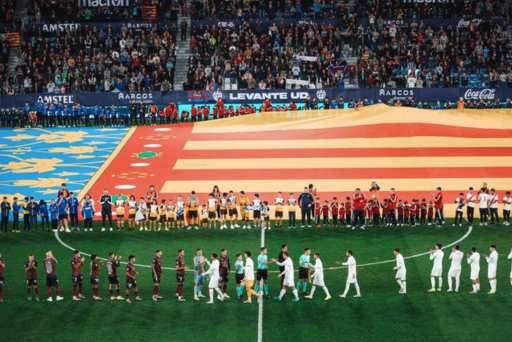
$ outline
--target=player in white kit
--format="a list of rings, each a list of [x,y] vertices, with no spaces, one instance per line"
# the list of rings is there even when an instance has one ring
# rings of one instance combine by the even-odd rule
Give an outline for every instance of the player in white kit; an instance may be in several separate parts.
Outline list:
[[[509,255],[508,254],[508,259],[511,260],[512,260],[512,249]],[[511,271],[510,278],[511,284],[512,286],[512,269]]]
[[[452,252],[449,257],[451,261],[451,265],[448,274],[448,284],[449,288],[447,292],[453,292],[452,285],[452,278],[455,278],[455,292],[459,292],[460,278],[461,270],[462,266],[461,266],[464,255],[460,250],[460,245],[457,244],[452,250]]]
[[[346,255],[349,259],[345,262],[336,261],[336,263],[344,266],[348,266],[348,274],[346,282],[345,292],[339,297],[345,298],[350,288],[350,284],[354,284],[356,291],[356,295],[353,297],[361,298],[360,288],[357,281],[356,261],[351,250],[347,250]]]
[[[444,257],[444,253],[442,250],[442,246],[440,243],[436,243],[435,250],[430,249],[430,260],[434,261],[433,267],[431,273],[431,280],[432,288],[427,292],[436,292],[435,283],[435,278],[438,277],[439,286],[437,291],[441,291],[442,287],[442,262]]]
[[[282,301],[283,296],[286,294],[286,288],[288,287],[292,288],[293,294],[296,297],[292,300],[295,302],[299,301],[298,292],[295,287],[294,278],[294,271],[293,262],[289,256],[289,252],[283,252],[284,262],[280,263],[275,258],[271,260],[280,266],[284,266],[285,270],[281,273],[278,274],[278,278],[284,276],[283,284],[279,296],[275,297],[276,300]]]
[[[477,251],[476,247],[472,247],[471,250],[472,250],[472,254],[467,254],[467,261],[471,268],[471,273],[470,278],[473,284],[473,290],[469,293],[472,294],[477,294],[480,290],[480,282],[479,278],[480,268],[480,255]]]
[[[405,294],[407,293],[406,286],[406,272],[405,261],[403,256],[400,252],[400,248],[395,248],[394,250],[394,254],[396,257],[396,265],[393,269],[397,271],[395,278],[400,287],[399,294]]]
[[[314,274],[312,275],[313,281],[312,287],[310,295],[305,296],[305,298],[312,299],[316,288],[316,286],[318,286],[322,287],[326,295],[325,301],[326,300],[330,300],[331,298],[330,294],[324,282],[323,265],[322,261],[320,260],[320,256],[318,252],[315,252],[314,255],[315,264],[313,265],[310,264],[309,268],[314,270]]]
[[[225,299],[224,295],[219,287],[219,281],[220,277],[219,272],[220,263],[217,259],[218,255],[214,253],[211,256],[212,260],[211,264],[205,257],[204,261],[209,265],[209,270],[202,274],[203,277],[210,275],[209,287],[209,291],[210,301],[207,302],[207,304],[214,304],[214,289],[218,294],[218,299],[222,301]]]
[[[484,254],[484,258],[485,257],[488,264],[488,278],[490,283],[491,289],[488,293],[489,294],[495,294],[496,292],[497,283],[496,276],[498,260],[498,254],[496,250],[496,246],[491,244],[490,249],[491,252],[489,256],[488,256]]]

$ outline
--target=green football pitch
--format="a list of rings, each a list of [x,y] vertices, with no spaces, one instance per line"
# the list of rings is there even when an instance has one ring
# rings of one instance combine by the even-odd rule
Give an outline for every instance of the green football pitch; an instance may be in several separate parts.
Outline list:
[[[299,302],[292,302],[290,294],[281,302],[271,299],[264,299],[261,313],[257,300],[249,305],[236,298],[234,275],[230,281],[228,291],[231,298],[211,305],[193,300],[193,274],[188,272],[184,287],[185,303],[175,300],[176,280],[173,269],[178,249],[184,248],[186,263],[191,267],[196,248],[202,248],[206,256],[223,248],[227,249],[233,264],[236,254],[251,250],[256,261],[261,242],[261,230],[235,230],[152,232],[100,232],[97,225],[94,232],[52,233],[9,233],[0,235],[0,252],[6,263],[4,296],[5,302],[0,305],[0,341],[7,341],[143,341],[241,341],[258,341],[259,332],[263,341],[322,341],[345,340],[368,341],[458,340],[491,339],[495,341],[510,341],[510,330],[507,320],[512,308],[512,289],[509,278],[511,265],[507,257],[512,245],[509,228],[502,225],[483,227],[476,225],[471,232],[465,227],[453,227],[449,219],[443,228],[428,227],[372,228],[365,231],[336,228],[274,229],[265,232],[265,244],[271,257],[277,257],[282,244],[287,244],[296,268],[305,246],[321,253],[325,271],[325,282],[332,296],[331,301],[324,301],[324,292],[318,288],[312,301],[302,297]],[[136,254],[138,265],[150,265],[156,249],[163,250],[164,275],[159,293],[165,298],[155,303],[151,299],[153,285],[150,268],[138,266],[138,283],[142,302],[109,301],[106,268],[100,270],[100,302],[93,301],[88,274],[90,258],[86,257],[84,272],[84,294],[88,299],[77,302],[71,300],[71,260],[74,247],[87,254],[96,253],[105,258],[111,250],[126,260],[129,254]],[[485,260],[481,260],[482,293],[470,295],[469,267],[464,260],[460,293],[446,293],[450,247],[445,248],[443,293],[429,293],[431,263],[426,253],[438,242],[448,246],[458,241],[461,245],[461,250],[466,253],[475,245],[481,253],[488,253],[489,244],[497,244],[499,254],[497,295],[488,295],[487,266]],[[29,253],[34,253],[41,266],[45,252],[51,249],[58,260],[57,272],[64,301],[47,303],[43,272],[39,271],[41,303],[27,300],[23,265]],[[336,268],[335,260],[345,261],[346,249],[352,249],[358,264],[358,278],[363,298],[353,298],[353,287],[346,300],[338,297],[344,290],[347,270]],[[407,295],[399,295],[395,279],[393,247],[400,247],[406,259],[408,290]],[[276,272],[270,274],[270,293],[273,298],[280,291]],[[124,267],[120,268],[121,289],[124,294]],[[277,271],[277,265],[271,265],[270,270]]]

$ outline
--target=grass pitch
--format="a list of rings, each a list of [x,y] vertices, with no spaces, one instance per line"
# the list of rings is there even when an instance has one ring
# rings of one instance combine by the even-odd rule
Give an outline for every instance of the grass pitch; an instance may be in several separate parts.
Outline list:
[[[464,260],[460,293],[446,293],[450,248],[445,250],[443,293],[429,293],[431,263],[427,255],[407,259],[408,295],[398,295],[398,286],[394,279],[394,247],[400,247],[405,257],[427,252],[437,242],[448,245],[462,238],[467,232],[467,227],[452,227],[449,219],[444,228],[427,227],[390,229],[386,228],[371,228],[365,231],[335,228],[275,229],[265,232],[265,244],[269,251],[269,257],[277,257],[282,243],[287,244],[296,268],[305,246],[320,252],[325,268],[325,281],[333,297],[330,301],[324,301],[324,292],[318,288],[313,300],[304,299],[294,304],[289,295],[280,303],[272,299],[265,299],[263,309],[263,341],[311,341],[354,340],[358,341],[465,340],[492,336],[494,341],[509,341],[510,330],[506,321],[512,307],[509,252],[512,245],[509,228],[502,226],[476,227],[460,244],[465,254],[475,245],[481,253],[488,253],[489,244],[497,244],[499,254],[497,295],[488,295],[487,266],[484,259],[481,263],[482,294],[470,295],[469,267]],[[77,340],[84,341],[154,341],[158,340],[171,341],[256,341],[258,334],[258,304],[246,305],[236,298],[234,274],[227,289],[232,298],[211,306],[193,300],[193,273],[187,273],[184,289],[186,303],[175,300],[176,283],[174,271],[165,269],[160,294],[165,298],[156,303],[151,300],[153,286],[150,268],[137,267],[140,294],[144,301],[130,304],[109,300],[106,268],[100,270],[100,294],[104,301],[94,302],[88,274],[90,257],[85,256],[87,264],[83,267],[85,300],[75,302],[71,300],[71,265],[72,251],[60,243],[53,233],[0,234],[0,252],[6,263],[4,301],[0,306],[0,340],[5,341]],[[100,232],[96,224],[94,232],[58,233],[63,242],[88,254],[97,253],[104,258],[111,250],[126,260],[129,254],[135,254],[139,265],[150,265],[156,249],[163,250],[163,266],[173,268],[179,247],[185,249],[187,265],[192,266],[196,248],[202,248],[206,257],[226,247],[233,264],[236,254],[251,249],[255,263],[259,250],[262,232],[253,230],[146,232]],[[39,271],[41,303],[27,301],[23,264],[29,253],[35,253],[40,265],[50,248],[59,261],[57,269],[64,302],[47,303],[43,270]],[[358,278],[363,298],[353,298],[353,287],[347,299],[338,298],[345,288],[346,269],[327,270],[339,260],[344,262],[346,249],[352,249],[358,264]],[[271,273],[269,282],[272,298],[280,291],[277,273]],[[124,266],[120,269],[121,291],[124,296]],[[271,265],[270,270],[277,271],[277,265]]]

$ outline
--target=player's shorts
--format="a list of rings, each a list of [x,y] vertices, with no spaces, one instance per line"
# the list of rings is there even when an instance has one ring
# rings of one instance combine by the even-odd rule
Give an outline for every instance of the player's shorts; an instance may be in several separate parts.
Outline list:
[[[256,277],[257,281],[260,281],[261,279],[266,280],[268,279],[268,269],[259,269],[258,268]]]
[[[240,285],[244,277],[244,274],[235,274],[235,278],[237,286],[239,283]]]
[[[204,283],[205,277],[202,275],[196,274],[195,273],[194,278],[195,283],[200,284]]]
[[[127,289],[129,289],[133,288],[137,286],[137,282],[134,278],[134,280],[126,281],[126,285]]]
[[[185,274],[178,274],[177,272],[176,277],[178,283],[183,283],[185,278]]]
[[[313,279],[313,285],[317,285],[318,286],[324,287],[325,285],[323,276],[317,276],[315,275]]]
[[[155,216],[150,216],[149,219],[151,221],[156,221],[157,217]]]
[[[227,209],[221,209],[220,212],[220,214],[224,216],[227,215]]]
[[[448,276],[451,277],[460,277],[461,271],[460,267],[459,269],[450,269],[448,273]]]
[[[58,280],[57,276],[56,276],[51,275],[46,277],[46,286],[49,287],[58,287]]]
[[[123,219],[124,219],[125,214],[124,213],[122,214],[117,214],[116,212],[116,216],[118,220]]]
[[[298,272],[299,274],[299,279],[307,279],[308,277],[308,273],[309,275],[308,269],[305,269],[301,267]]]
[[[211,288],[218,288],[220,279],[220,277],[213,276],[212,278],[211,276],[208,287]]]
[[[90,279],[91,285],[98,285],[99,283],[99,278],[93,278],[91,277]]]
[[[223,273],[225,274],[220,274],[219,277],[219,281],[222,282],[228,282],[229,280],[229,274],[227,273]]]
[[[177,215],[177,221],[183,221],[184,220],[184,216],[182,213],[181,215]]]
[[[174,217],[167,217],[167,221],[172,223],[176,220],[175,219]]]
[[[216,213],[214,212],[209,212],[208,214],[208,218],[211,219],[215,219],[216,217]]]
[[[442,275],[442,268],[433,268],[431,274],[431,276],[437,277],[441,277]]]
[[[0,287],[3,287],[4,285],[5,279],[4,281],[4,276],[0,276]]]
[[[152,278],[154,283],[160,283],[161,281],[161,274],[157,274],[156,277],[154,274]]]
[[[277,211],[276,209],[275,216],[277,218],[282,218],[283,216],[283,211]]]
[[[242,217],[244,215],[246,206],[240,206],[240,211]]]
[[[119,283],[119,278],[117,276],[113,277],[109,276],[108,278],[109,284],[119,284],[120,282]]]
[[[270,221],[270,217],[269,216],[265,216],[264,219],[265,223],[266,222]]]
[[[136,215],[137,214],[129,214],[129,218],[130,220],[134,220]]]
[[[189,211],[189,218],[197,218],[198,216],[198,215],[197,211]]]
[[[63,214],[60,214],[59,212],[59,220],[66,219],[68,219],[68,215],[67,213]]]
[[[37,279],[27,279],[27,286],[37,286]]]
[[[78,283],[82,283],[83,279],[82,275],[78,275],[80,276],[72,276],[72,280],[73,284]]]
[[[283,286],[292,287],[292,286],[294,287],[295,285],[293,277],[288,277],[286,275],[283,281]]]
[[[162,215],[161,215],[159,219],[159,222],[163,223],[166,222],[166,216]]]
[[[496,268],[489,268],[488,271],[488,278],[496,278]]]
[[[474,270],[472,268],[470,276],[471,281],[472,280],[480,279],[479,278],[480,269]]]
[[[238,214],[238,212],[236,208],[234,209],[229,209],[229,215],[230,217],[237,216]]]
[[[406,271],[398,271],[395,276],[395,279],[402,280],[400,281],[405,281],[406,279]]]
[[[346,283],[356,283],[357,281],[357,276],[354,274],[349,274],[347,277]]]
[[[255,210],[253,212],[253,218],[256,219],[260,219],[261,215],[261,211]]]

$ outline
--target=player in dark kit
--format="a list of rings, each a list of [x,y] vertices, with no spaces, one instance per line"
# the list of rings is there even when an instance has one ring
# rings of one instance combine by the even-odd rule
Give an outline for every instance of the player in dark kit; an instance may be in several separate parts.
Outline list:
[[[120,296],[120,284],[119,279],[117,273],[117,268],[120,267],[120,260],[123,258],[120,256],[116,257],[113,252],[111,252],[108,259],[106,263],[107,267],[109,283],[109,288],[111,300],[124,300],[124,298]],[[114,297],[113,290],[114,286],[116,287],[116,291],[117,297]]]
[[[54,257],[51,251],[46,253],[46,258],[44,262],[45,269],[46,275],[46,283],[48,295],[47,301],[51,302],[53,301],[52,296],[52,292],[51,288],[55,286],[56,292],[56,300],[59,301],[63,300],[64,298],[60,296],[60,290],[58,280],[56,273],[56,265],[57,261]]]
[[[178,283],[176,296],[179,301],[185,301],[185,299],[182,294],[184,280],[185,278],[185,270],[189,269],[189,267],[185,265],[184,258],[184,251],[185,250],[182,249],[178,250],[178,256],[176,260],[176,278]]]
[[[33,286],[35,293],[35,301],[39,301],[39,293],[37,281],[37,273],[38,265],[37,261],[34,260],[34,254],[29,254],[29,259],[25,262],[24,267],[25,270],[27,274],[27,286],[28,300],[30,301],[32,300],[31,293],[31,289]]]
[[[104,264],[104,262],[105,261],[101,260],[98,265],[97,258],[97,254],[92,254],[91,257],[91,265],[90,263],[91,270],[90,277],[91,283],[93,290],[93,299],[98,301],[103,299],[98,295],[99,289],[99,279],[98,274],[100,270]]]
[[[0,256],[0,302],[3,302],[3,294],[4,280],[4,276],[5,262],[1,257],[1,253]]]
[[[162,251],[157,249],[155,258],[153,259],[152,266],[152,272],[153,280],[154,284],[153,295],[152,297],[153,301],[158,301],[158,299],[162,299],[164,297],[159,296],[159,287],[161,280],[163,276],[162,271],[162,261],[161,257],[162,255]]]
[[[133,288],[136,298],[137,301],[142,301],[142,300],[139,296],[137,282],[135,277],[139,274],[135,270],[134,264],[136,260],[136,257],[132,255],[129,256],[129,261],[127,265],[125,275],[126,273],[126,302],[131,304],[131,300],[129,299],[130,289],[132,289]]]
[[[83,278],[81,268],[84,264],[85,260],[84,258],[80,256],[80,251],[76,250],[74,252],[74,256],[71,260],[72,271],[73,293],[73,300],[78,301],[85,298],[82,293],[83,287]],[[78,287],[78,297],[77,294],[77,285]]]
[[[221,255],[218,260],[219,260],[220,265],[219,270],[219,287],[221,288],[225,298],[230,298],[227,294],[227,286],[229,279],[229,275],[231,270],[229,256],[228,257],[226,248],[221,250]]]

